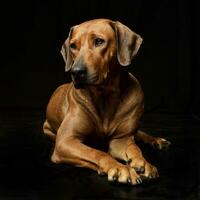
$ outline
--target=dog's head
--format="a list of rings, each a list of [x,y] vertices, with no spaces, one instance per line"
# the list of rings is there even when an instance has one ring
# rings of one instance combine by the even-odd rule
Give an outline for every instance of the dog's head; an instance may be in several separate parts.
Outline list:
[[[106,19],[97,19],[95,20],[88,21],[76,26],[72,27],[70,30],[69,36],[62,46],[61,53],[63,56],[65,63],[65,70],[67,71],[71,70],[71,74],[73,82],[76,88],[79,88],[85,85],[95,85],[103,83],[107,79],[108,73],[112,73],[113,66],[126,66],[130,65],[133,58],[137,53],[142,42],[142,38],[137,34],[129,29],[128,27],[117,21],[116,22]]]

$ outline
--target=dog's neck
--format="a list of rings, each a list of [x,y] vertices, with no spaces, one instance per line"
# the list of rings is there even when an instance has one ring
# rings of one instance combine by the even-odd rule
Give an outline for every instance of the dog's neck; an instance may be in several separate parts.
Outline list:
[[[108,74],[107,77],[102,84],[99,85],[89,86],[86,88],[90,91],[91,95],[97,96],[96,97],[98,98],[105,95],[110,95],[108,94],[113,95],[114,93],[116,94],[120,92],[119,90],[120,82],[120,73],[116,74],[113,77],[113,75]]]
[[[108,119],[108,120],[113,117],[119,106],[122,94],[122,90],[123,92],[124,90],[128,74],[128,72],[123,70],[121,70],[116,73],[108,74],[107,78],[103,84],[99,85],[91,86],[86,87],[88,88],[82,89],[85,91],[81,91],[87,95],[85,95],[92,104],[97,112],[100,116],[102,118]]]

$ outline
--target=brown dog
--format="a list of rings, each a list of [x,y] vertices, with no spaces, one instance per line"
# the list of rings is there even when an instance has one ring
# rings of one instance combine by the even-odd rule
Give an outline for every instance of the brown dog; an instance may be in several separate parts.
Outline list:
[[[117,181],[121,183],[139,184],[142,182],[141,177],[154,178],[158,177],[158,173],[156,167],[147,162],[135,142],[137,139],[158,147],[160,149],[167,147],[170,143],[166,140],[162,138],[155,138],[144,133],[138,130],[138,123],[143,111],[143,92],[136,78],[130,74],[124,66],[128,66],[137,52],[142,42],[142,38],[120,22],[116,22],[106,19],[99,19],[86,22],[71,28],[69,36],[63,45],[61,52],[66,64],[65,69],[71,72],[73,83],[62,85],[56,90],[51,98],[47,108],[46,120],[44,124],[44,133],[56,142],[52,158],[53,163],[66,163],[81,167],[86,167],[95,170],[100,174],[104,173],[108,175],[108,181]],[[97,148],[97,144],[102,144],[108,147],[108,153]],[[128,165],[121,164],[116,159],[124,160]]]

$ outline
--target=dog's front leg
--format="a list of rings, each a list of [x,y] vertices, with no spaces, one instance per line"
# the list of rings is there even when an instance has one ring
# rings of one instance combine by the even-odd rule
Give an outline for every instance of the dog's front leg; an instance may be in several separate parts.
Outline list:
[[[109,155],[106,153],[92,148],[82,143],[79,139],[72,137],[67,137],[69,138],[65,138],[62,142],[59,142],[56,146],[52,156],[52,161],[56,163],[66,163],[81,167],[86,167],[97,171],[100,173],[104,173],[108,175],[108,180],[111,181],[117,181],[123,183],[129,183],[134,185],[137,184],[141,183],[141,179],[140,179],[139,175],[136,174],[134,170],[132,170],[128,169],[128,167],[118,162]]]
[[[148,162],[146,160],[143,156],[141,151],[139,147],[135,144],[134,137],[130,136],[128,137],[127,137],[119,139],[114,139],[110,142],[109,151],[110,155],[111,155],[116,158],[126,161],[127,163],[130,167],[135,169],[137,173],[148,178],[157,178],[159,175],[156,167],[152,165]]]
[[[84,144],[78,139],[74,137],[67,137],[63,140],[58,142],[55,147],[52,157],[52,161],[56,163],[66,163],[81,167],[86,167],[92,169],[96,171],[100,174],[103,173],[108,175],[108,180],[111,181],[117,181],[121,183],[127,183],[135,185],[141,183],[141,180],[138,174],[133,170],[131,170],[126,166],[118,162],[114,159],[108,154],[90,147]]]
[[[59,130],[57,135],[55,147],[52,157],[52,161],[55,163],[63,163],[72,164],[76,166],[89,168],[95,170],[100,173],[104,173],[108,175],[108,181],[117,181],[121,183],[128,183],[134,185],[141,183],[141,179],[139,175],[134,170],[130,170],[128,166],[122,164],[117,161],[108,154],[104,152],[90,147],[84,144],[80,138],[75,134],[71,132],[70,127],[65,127],[66,123],[62,124]]]

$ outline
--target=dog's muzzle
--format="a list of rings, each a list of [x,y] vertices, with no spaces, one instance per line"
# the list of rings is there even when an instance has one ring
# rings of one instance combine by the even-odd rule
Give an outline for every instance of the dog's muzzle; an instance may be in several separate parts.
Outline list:
[[[80,66],[74,66],[71,70],[72,81],[73,81],[75,88],[78,88],[76,89],[83,87],[85,84],[86,83],[87,71],[86,67],[82,66],[78,65]]]

